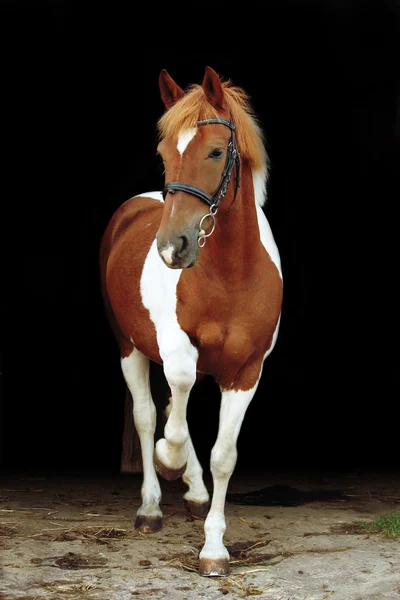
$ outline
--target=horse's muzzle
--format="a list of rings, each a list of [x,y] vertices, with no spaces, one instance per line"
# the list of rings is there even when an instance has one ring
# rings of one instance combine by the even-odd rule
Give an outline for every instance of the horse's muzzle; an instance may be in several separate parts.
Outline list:
[[[172,269],[179,269],[190,268],[196,264],[199,252],[199,247],[197,242],[198,236],[197,232],[192,234],[189,234],[185,232],[178,236],[170,237],[166,240],[158,232],[156,237],[157,241],[157,246],[160,257],[167,266]]]

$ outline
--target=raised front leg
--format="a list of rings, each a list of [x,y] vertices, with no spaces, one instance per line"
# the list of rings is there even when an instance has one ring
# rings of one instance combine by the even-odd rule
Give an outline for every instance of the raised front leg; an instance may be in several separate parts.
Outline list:
[[[143,470],[144,477],[141,491],[142,499],[142,504],[137,512],[135,527],[141,531],[147,533],[158,531],[162,526],[162,513],[159,506],[161,491],[153,463],[154,445],[154,436],[156,425],[156,409],[151,396],[149,376],[149,359],[136,349],[127,357],[121,359],[121,367],[125,380],[133,397],[133,411],[134,421],[140,440],[142,454]]]
[[[186,417],[189,395],[196,378],[196,367],[197,353],[195,349],[187,345],[171,352],[164,359],[164,372],[171,390],[172,401],[168,419],[164,431],[165,437],[157,441],[154,457],[155,466],[160,475],[169,480],[174,480],[182,476],[187,467],[189,447],[188,441],[189,435]]]
[[[237,460],[237,452],[236,443],[245,414],[247,408],[256,391],[257,385],[249,391],[222,391],[219,428],[217,439],[211,453],[211,470],[214,484],[211,507],[205,522],[205,544],[200,553],[200,574],[208,576],[221,576],[229,573],[229,554],[223,543],[223,538],[226,527],[224,512],[227,488]]]

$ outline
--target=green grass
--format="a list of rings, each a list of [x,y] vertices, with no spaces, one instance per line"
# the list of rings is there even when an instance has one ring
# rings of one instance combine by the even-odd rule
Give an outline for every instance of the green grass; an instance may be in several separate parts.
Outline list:
[[[371,523],[363,523],[362,526],[365,529],[369,531],[378,533],[382,533],[390,537],[400,537],[400,509],[389,514],[380,516],[376,520]]]

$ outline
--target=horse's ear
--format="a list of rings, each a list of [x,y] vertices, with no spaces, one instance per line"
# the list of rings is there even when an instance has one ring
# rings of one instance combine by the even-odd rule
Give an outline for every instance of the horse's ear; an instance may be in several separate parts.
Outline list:
[[[184,91],[178,86],[165,69],[160,72],[159,79],[159,86],[162,100],[166,108],[168,109],[176,103],[180,98],[184,96]]]
[[[220,79],[218,75],[211,67],[207,66],[205,72],[202,84],[203,89],[208,101],[214,108],[222,110],[224,107],[224,94]]]

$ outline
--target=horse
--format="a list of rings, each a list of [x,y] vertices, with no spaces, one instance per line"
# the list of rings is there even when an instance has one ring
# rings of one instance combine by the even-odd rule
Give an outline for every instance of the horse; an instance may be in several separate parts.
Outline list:
[[[229,554],[223,542],[226,525],[224,510],[228,484],[237,460],[237,440],[246,410],[257,389],[264,362],[276,343],[281,315],[283,283],[279,251],[262,207],[265,201],[269,162],[261,127],[245,90],[220,77],[211,67],[206,67],[201,85],[194,84],[183,90],[164,68],[159,75],[159,90],[165,109],[158,122],[159,143],[156,151],[164,164],[165,182],[163,191],[142,193],[124,202],[113,215],[103,235],[100,250],[101,283],[105,309],[119,348],[122,373],[133,399],[133,419],[140,440],[143,468],[142,503],[137,511],[135,528],[149,534],[162,528],[161,493],[158,475],[169,481],[182,477],[188,489],[184,496],[185,506],[193,516],[204,519],[205,543],[199,555],[199,575],[221,576],[229,574]],[[213,488],[211,501],[188,429],[187,406],[191,390],[197,379],[211,374],[221,391],[218,435],[210,459]],[[150,388],[150,360],[161,365],[170,391],[163,436],[155,444],[156,410]]]

